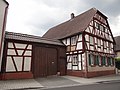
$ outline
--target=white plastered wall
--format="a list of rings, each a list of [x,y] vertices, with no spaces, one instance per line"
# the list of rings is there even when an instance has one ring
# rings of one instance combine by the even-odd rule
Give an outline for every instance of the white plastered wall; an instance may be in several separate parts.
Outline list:
[[[31,61],[32,51],[29,50],[32,50],[32,45],[28,45],[28,47],[27,44],[17,43],[14,43],[15,44],[15,48],[14,48],[13,44],[12,42],[8,42],[8,46],[7,55],[11,55],[9,56],[7,56],[6,71],[7,72],[16,72],[14,64],[15,62],[16,67],[18,71],[22,71],[22,65],[24,67],[23,70],[24,71],[31,71]],[[16,48],[17,49],[20,49],[18,50],[17,50],[18,56],[16,53],[15,49]],[[13,64],[12,56],[14,60],[14,62]],[[24,63],[23,65],[23,61],[24,59]],[[24,49],[26,48],[27,50]],[[25,47],[27,46],[27,48]],[[25,50],[25,52],[23,51]],[[23,53],[24,52],[24,55]]]
[[[3,45],[4,43],[1,44],[1,42],[3,42],[1,39],[3,39],[1,38],[5,36],[2,35],[3,25],[4,19],[5,9],[7,5],[3,0],[0,0],[0,49],[1,49],[0,54],[1,52],[0,59],[0,73],[1,71],[1,67],[2,57],[3,49]]]

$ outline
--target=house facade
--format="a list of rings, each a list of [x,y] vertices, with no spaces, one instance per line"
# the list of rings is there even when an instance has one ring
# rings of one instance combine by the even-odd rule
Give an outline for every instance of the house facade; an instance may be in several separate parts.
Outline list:
[[[2,55],[3,50],[4,38],[5,31],[6,23],[6,18],[7,16],[8,4],[9,6],[8,2],[7,2],[4,0],[0,0],[0,71],[1,73],[1,69]]]
[[[106,75],[115,74],[115,62],[114,58],[115,54],[113,45],[115,44],[115,40],[114,39],[106,16],[98,10],[94,8],[93,8],[75,17],[73,13],[71,15],[71,19],[63,23],[52,28],[41,37],[30,35],[18,33],[10,32],[6,32],[5,34],[4,47],[3,57],[1,63],[1,69],[0,78],[4,80],[7,79],[14,79],[29,78],[33,78],[46,77],[52,75],[69,75],[83,77],[89,78],[90,77],[101,76]]]
[[[52,40],[31,35],[23,34],[20,33],[6,32],[5,37],[3,57],[2,61],[1,77],[2,80],[11,79],[20,79],[45,77],[52,75],[65,75],[66,73],[66,51],[66,47],[64,44],[57,40]]]
[[[91,9],[77,16],[74,16],[73,12],[71,15],[71,19],[59,25],[52,28],[45,33],[45,35],[43,35],[43,37],[52,39],[56,39],[61,41],[66,45],[67,49],[66,48],[67,62],[67,74],[69,75],[85,77],[90,77],[106,75],[113,74],[115,73],[115,63],[114,58],[115,54],[114,51],[113,46],[115,43],[110,27],[107,20],[107,17],[98,10],[94,8]]]

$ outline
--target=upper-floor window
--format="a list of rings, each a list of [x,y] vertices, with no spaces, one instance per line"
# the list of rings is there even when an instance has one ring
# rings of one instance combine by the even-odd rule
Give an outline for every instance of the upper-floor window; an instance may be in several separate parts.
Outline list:
[[[71,37],[71,45],[75,45],[76,43],[76,36],[72,36],[74,37]]]
[[[105,29],[103,25],[100,25],[100,30],[104,32],[105,32]]]
[[[95,26],[98,30],[100,28],[98,23],[96,22],[95,21]]]
[[[93,45],[94,43],[93,37],[91,35],[90,37],[90,44]]]
[[[95,21],[95,26],[97,29],[102,31],[105,32],[105,27],[102,25],[96,22]]]

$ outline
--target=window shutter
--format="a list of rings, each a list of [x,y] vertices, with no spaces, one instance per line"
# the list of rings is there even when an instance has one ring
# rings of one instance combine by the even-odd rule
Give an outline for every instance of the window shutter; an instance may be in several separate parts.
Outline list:
[[[102,56],[102,58],[101,65],[105,65],[105,56]]]
[[[111,58],[111,65],[114,65],[114,58]]]
[[[96,56],[96,65],[99,65],[99,56]]]
[[[108,57],[108,65],[111,65],[110,57]]]
[[[105,59],[106,61],[106,57],[104,55],[103,60],[103,65],[107,64],[106,63]]]
[[[91,55],[89,53],[89,65],[91,65]]]

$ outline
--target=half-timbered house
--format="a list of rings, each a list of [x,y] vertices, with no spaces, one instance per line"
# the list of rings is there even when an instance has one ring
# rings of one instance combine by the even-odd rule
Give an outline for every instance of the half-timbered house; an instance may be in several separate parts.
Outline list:
[[[0,71],[1,73],[1,68],[2,54],[3,50],[4,38],[5,31],[6,21],[7,14],[8,6],[9,5],[8,2],[7,2],[4,0],[0,0]]]
[[[43,35],[43,37],[62,41],[67,47],[66,53],[67,57],[67,74],[70,75],[85,77],[91,77],[105,75],[113,74],[115,73],[114,56],[113,44],[115,44],[115,43],[110,27],[106,16],[98,10],[94,8],[91,9],[77,16],[74,16],[73,12],[71,15],[71,19],[63,23],[52,28],[45,33],[45,35]]]
[[[29,78],[33,78],[44,77],[52,75],[65,75],[66,73],[66,47],[63,43],[58,40],[52,40],[35,36],[25,34],[9,32],[6,32],[5,36],[5,40],[3,56],[2,63],[2,68],[1,73],[2,79],[14,79]]]

